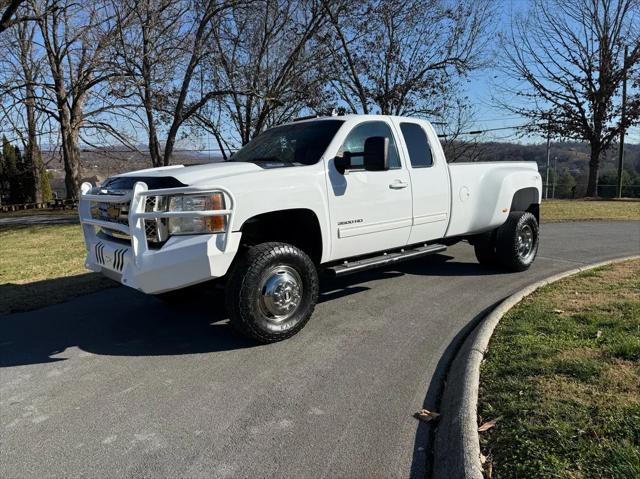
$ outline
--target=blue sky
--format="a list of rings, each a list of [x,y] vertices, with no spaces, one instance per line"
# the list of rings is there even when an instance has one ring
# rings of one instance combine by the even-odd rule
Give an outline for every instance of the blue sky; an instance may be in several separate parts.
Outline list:
[[[508,127],[525,124],[526,120],[503,110],[496,106],[492,99],[494,95],[500,95],[499,85],[509,84],[511,80],[497,68],[473,72],[464,90],[475,110],[475,121],[472,130]],[[499,9],[496,24],[496,31],[508,31],[512,15],[525,12],[530,2],[526,0],[501,0],[505,7]],[[515,129],[488,133],[482,136],[482,140],[491,140],[521,142],[527,143],[544,141],[544,139],[538,136],[523,138],[516,134]],[[630,129],[627,133],[625,142],[630,143],[640,143],[640,125]],[[495,55],[500,55],[496,36],[496,48]],[[514,97],[510,101],[517,101]]]
[[[468,98],[475,111],[473,123],[468,126],[468,130],[482,130],[518,126],[524,124],[526,120],[500,108],[492,100],[493,96],[501,94],[498,86],[510,83],[510,79],[501,71],[495,67],[474,72],[464,84],[463,92]],[[525,10],[529,4],[529,0],[499,0],[499,6],[494,24],[496,31],[508,31],[512,15]],[[533,136],[523,137],[514,129],[490,132],[477,137],[481,141],[497,141],[531,143],[545,141],[539,136]],[[188,137],[179,141],[179,148],[198,149],[213,149],[217,147],[216,142],[207,134]],[[640,143],[640,127],[634,127],[628,133],[626,139],[627,143]],[[131,125],[127,124],[116,117],[111,120],[119,127],[133,134]],[[138,143],[146,143],[147,139],[142,131],[136,133]],[[494,54],[499,58],[498,42],[496,37]],[[187,133],[186,127],[181,133]]]
[[[494,105],[492,101],[492,94],[497,91],[495,85],[510,80],[504,77],[502,73],[494,71],[476,73],[467,85],[466,91],[471,103],[476,110],[475,121],[472,130],[517,126],[526,123],[525,119],[503,110]],[[493,140],[528,143],[545,141],[541,137],[537,136],[522,138],[513,130],[503,130],[484,134],[481,138],[485,141]],[[625,139],[626,143],[640,143],[640,126],[633,126],[627,133]]]

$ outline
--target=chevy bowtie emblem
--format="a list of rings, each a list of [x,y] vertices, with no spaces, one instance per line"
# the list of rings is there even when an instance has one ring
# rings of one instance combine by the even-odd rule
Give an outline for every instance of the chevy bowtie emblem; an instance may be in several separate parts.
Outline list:
[[[114,206],[110,206],[107,210],[107,215],[110,219],[115,220],[119,219],[120,213],[120,208]]]

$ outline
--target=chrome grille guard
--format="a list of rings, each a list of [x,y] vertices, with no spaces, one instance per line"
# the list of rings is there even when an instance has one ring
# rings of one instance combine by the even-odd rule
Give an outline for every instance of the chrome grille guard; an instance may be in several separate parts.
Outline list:
[[[140,257],[149,251],[144,223],[144,219],[156,219],[176,217],[223,216],[227,217],[227,225],[223,238],[222,251],[227,252],[229,243],[228,239],[233,227],[235,200],[234,196],[228,189],[218,186],[201,188],[197,187],[181,187],[150,190],[145,182],[136,182],[132,190],[125,195],[91,194],[93,187],[90,183],[86,182],[81,185],[81,196],[79,204],[79,215],[86,240],[95,233],[92,227],[96,226],[117,231],[130,236],[134,260],[137,265]],[[190,211],[155,211],[145,212],[146,200],[147,196],[164,196],[186,194],[195,194],[216,193],[221,192],[225,197],[225,203],[228,209],[220,210]],[[104,203],[121,203],[130,202],[128,217],[128,225],[93,218],[91,212],[91,202]]]

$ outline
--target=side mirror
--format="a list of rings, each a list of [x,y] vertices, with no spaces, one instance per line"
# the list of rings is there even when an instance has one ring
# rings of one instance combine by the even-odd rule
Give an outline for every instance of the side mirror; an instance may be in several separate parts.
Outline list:
[[[364,147],[364,169],[367,171],[384,171],[389,169],[388,162],[388,157],[389,139],[386,137],[377,136],[379,137],[370,137],[365,140]]]
[[[334,159],[334,165],[336,169],[339,173],[344,175],[346,170],[351,167],[351,156],[349,152],[345,152],[340,156],[336,156]]]

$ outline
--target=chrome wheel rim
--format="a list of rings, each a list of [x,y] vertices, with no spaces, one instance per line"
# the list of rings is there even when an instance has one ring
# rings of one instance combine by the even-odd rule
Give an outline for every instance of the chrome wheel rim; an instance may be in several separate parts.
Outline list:
[[[533,255],[535,251],[534,245],[535,241],[534,234],[533,230],[530,225],[525,224],[519,229],[517,237],[517,247],[518,255],[522,261],[526,262],[530,260]]]
[[[259,307],[262,312],[271,322],[280,323],[290,318],[297,310],[300,305],[302,296],[302,281],[300,276],[294,268],[284,265],[278,265],[271,268],[263,275],[260,287]]]

